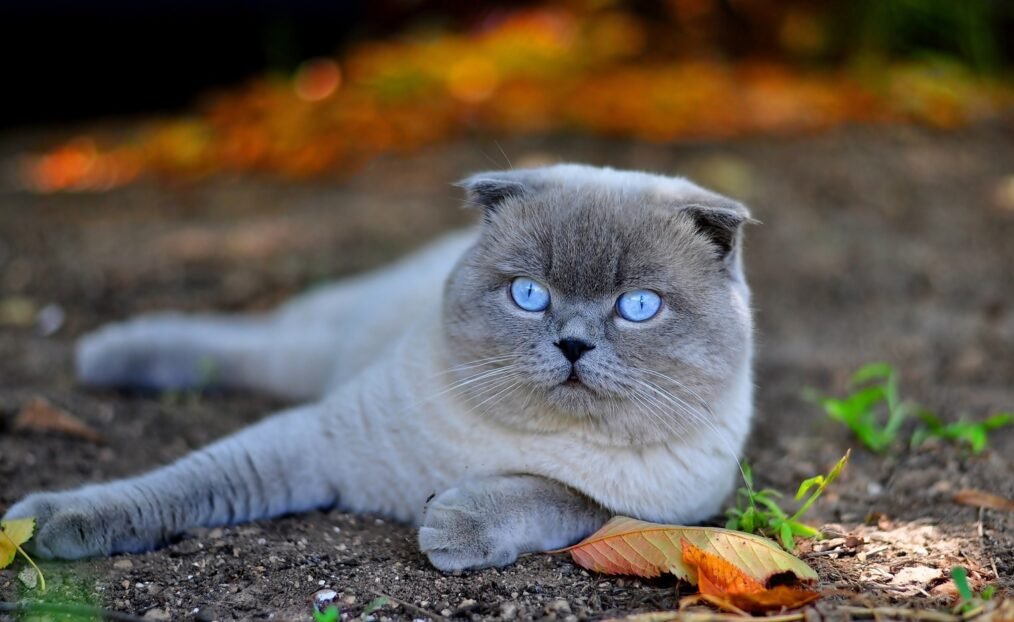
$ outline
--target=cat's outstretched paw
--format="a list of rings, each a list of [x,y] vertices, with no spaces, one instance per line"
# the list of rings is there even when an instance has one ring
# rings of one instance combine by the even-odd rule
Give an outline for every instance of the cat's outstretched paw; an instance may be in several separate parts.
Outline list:
[[[58,493],[36,493],[30,495],[10,508],[3,518],[7,520],[32,517],[36,519],[36,529],[34,537],[25,545],[30,552],[43,558],[72,560],[113,553],[109,517],[103,515],[98,507],[77,497],[74,493]]]
[[[515,561],[518,555],[517,549],[498,524],[497,517],[473,494],[463,488],[453,488],[434,498],[427,507],[419,534],[419,546],[435,567],[446,572],[504,566]]]

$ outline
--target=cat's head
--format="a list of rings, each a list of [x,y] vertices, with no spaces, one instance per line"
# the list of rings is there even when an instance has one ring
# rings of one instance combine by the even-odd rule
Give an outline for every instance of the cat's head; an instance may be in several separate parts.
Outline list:
[[[652,442],[687,436],[716,421],[712,406],[733,380],[749,372],[752,333],[748,292],[741,264],[741,227],[749,218],[746,207],[678,178],[578,165],[558,165],[544,168],[481,173],[462,181],[470,203],[484,212],[479,240],[454,268],[445,293],[444,322],[454,370],[455,390],[473,411],[510,425],[536,430],[586,429],[617,442]]]

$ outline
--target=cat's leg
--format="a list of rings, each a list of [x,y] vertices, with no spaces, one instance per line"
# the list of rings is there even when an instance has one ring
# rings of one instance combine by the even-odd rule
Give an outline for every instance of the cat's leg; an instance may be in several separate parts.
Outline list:
[[[608,520],[610,513],[586,496],[556,481],[533,475],[511,475],[480,478],[444,492],[431,500],[426,509],[419,535],[420,548],[437,568],[444,571],[503,566],[516,560],[519,554],[549,550],[569,545],[592,533]]]
[[[140,316],[127,321],[108,325],[83,337],[77,344],[75,355],[77,375],[82,382],[92,386],[155,390],[225,388],[230,389],[251,389],[291,399],[308,399],[322,395],[331,376],[338,336],[319,325],[284,323],[272,316],[191,315],[175,313],[161,313]]]
[[[333,443],[325,418],[319,416],[319,404],[288,410],[184,457],[170,465],[137,477],[60,492],[31,494],[10,508],[4,519],[35,517],[38,530],[28,546],[42,557],[67,559],[148,550],[192,527],[230,524],[334,505],[341,501],[329,451]]]

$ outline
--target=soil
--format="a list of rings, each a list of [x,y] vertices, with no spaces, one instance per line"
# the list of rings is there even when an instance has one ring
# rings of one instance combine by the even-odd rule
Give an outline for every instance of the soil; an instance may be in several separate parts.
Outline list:
[[[842,395],[851,372],[866,361],[889,360],[902,374],[902,393],[951,420],[1014,409],[1014,128],[992,123],[949,133],[903,127],[852,127],[816,136],[670,146],[567,137],[502,141],[515,166],[561,159],[682,173],[747,201],[762,224],[750,228],[747,257],[758,320],[757,418],[747,453],[759,484],[791,493],[802,479],[826,470],[851,446],[852,463],[807,518],[831,538],[800,549],[830,593],[810,614],[844,618],[843,604],[945,608],[954,599],[948,571],[955,564],[969,568],[973,585],[1014,590],[1014,513],[956,505],[953,493],[971,487],[1014,499],[1014,429],[995,433],[981,455],[941,442],[874,455],[800,394],[806,388]],[[186,185],[146,182],[103,193],[39,196],[19,191],[9,174],[0,187],[0,511],[32,490],[57,489],[137,473],[173,459],[283,406],[278,402],[250,395],[142,395],[82,390],[72,379],[70,355],[74,338],[102,323],[158,308],[260,310],[323,280],[370,268],[473,218],[449,183],[472,170],[505,166],[497,144],[477,140],[378,161],[352,178],[299,183],[223,177]],[[343,618],[356,618],[379,593],[392,601],[372,614],[376,619],[589,619],[676,607],[678,598],[672,577],[649,581],[589,574],[564,555],[530,555],[509,568],[443,576],[416,550],[414,530],[373,517],[324,511],[227,528],[195,530],[159,551],[72,563],[44,562],[51,602],[81,602],[156,620],[310,619],[312,594],[325,587],[336,591]],[[24,404],[41,395],[97,430],[105,442],[15,429],[13,421]],[[22,561],[0,573],[0,601],[36,596],[17,577]],[[50,134],[0,136],[0,157],[54,139]],[[31,313],[50,304],[65,318],[40,329]],[[341,446],[332,459],[320,468],[340,468]]]

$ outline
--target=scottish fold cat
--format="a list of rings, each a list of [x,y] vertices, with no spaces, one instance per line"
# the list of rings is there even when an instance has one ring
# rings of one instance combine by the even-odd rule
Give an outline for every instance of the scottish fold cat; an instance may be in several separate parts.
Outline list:
[[[738,455],[748,434],[752,408],[750,295],[742,268],[741,229],[749,214],[743,206],[680,178],[576,165],[481,173],[460,182],[482,217],[478,230],[452,234],[392,266],[306,294],[263,316],[156,314],[108,326],[82,338],[75,353],[79,380],[90,386],[171,389],[205,386],[261,391],[303,402],[159,469],[135,477],[66,491],[32,493],[9,509],[5,518],[37,517],[39,530],[31,545],[42,557],[69,559],[147,550],[192,527],[222,525],[327,507],[378,514],[418,525],[419,546],[437,568],[447,571],[509,564],[523,553],[565,546],[592,532],[614,513],[669,523],[693,523],[715,514],[735,484]]]

